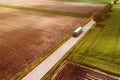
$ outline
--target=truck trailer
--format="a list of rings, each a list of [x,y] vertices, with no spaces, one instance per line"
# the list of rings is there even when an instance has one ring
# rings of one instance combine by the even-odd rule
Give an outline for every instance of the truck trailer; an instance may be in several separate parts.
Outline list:
[[[73,37],[77,37],[82,31],[82,27],[80,27],[76,29],[73,33]]]

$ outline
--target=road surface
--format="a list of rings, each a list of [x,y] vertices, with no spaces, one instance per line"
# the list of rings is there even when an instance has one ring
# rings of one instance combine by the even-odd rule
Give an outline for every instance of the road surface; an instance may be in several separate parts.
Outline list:
[[[70,51],[70,47],[71,49],[75,43],[90,29],[95,23],[92,19],[91,21],[86,24],[83,29],[83,31],[80,35],[79,37],[73,38],[74,37],[71,38],[59,48],[54,52],[46,59],[34,69],[23,78],[22,80],[39,80],[53,67],[65,54],[69,49]]]

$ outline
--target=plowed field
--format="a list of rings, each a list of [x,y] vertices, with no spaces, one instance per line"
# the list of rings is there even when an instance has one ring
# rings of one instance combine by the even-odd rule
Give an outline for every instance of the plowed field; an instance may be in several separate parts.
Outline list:
[[[69,63],[65,63],[57,72],[52,79],[53,80],[118,80],[118,79],[111,77],[111,76],[104,73],[99,72],[86,67],[75,64],[68,62]]]
[[[54,1],[50,0],[52,1],[46,0],[11,0],[13,1],[9,0],[0,0],[0,4],[3,4],[16,5],[28,7],[37,8],[51,10],[55,10],[67,12],[72,12],[86,14],[91,14],[98,10],[99,9],[105,5],[103,4],[92,3],[88,3],[74,2],[68,2]]]
[[[27,11],[17,10],[12,9],[0,8],[1,9],[0,14],[0,80],[8,80],[14,75],[18,72],[22,70],[33,62],[41,56],[46,51],[53,46],[58,42],[61,40],[73,30],[86,20],[86,18],[81,18],[61,16],[57,15],[47,14],[40,13]]]

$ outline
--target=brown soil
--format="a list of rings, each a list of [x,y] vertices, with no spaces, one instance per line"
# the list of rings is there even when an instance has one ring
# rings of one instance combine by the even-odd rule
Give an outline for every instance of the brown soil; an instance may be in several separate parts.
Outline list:
[[[86,14],[91,14],[98,10],[99,9],[104,6],[103,4],[99,4],[89,3],[85,3],[77,2],[79,3],[73,2],[66,2],[52,1],[44,1],[42,4],[42,1],[40,5],[40,2],[38,5],[34,5],[33,3],[32,7],[30,4],[30,7],[40,8],[50,10],[56,10],[68,12],[72,12]]]
[[[58,10],[68,12],[73,12],[78,13],[89,14],[93,13],[97,10],[104,6],[104,4],[98,4],[92,3],[88,3],[74,2],[64,2],[56,1],[42,0],[11,0],[13,1],[9,0],[0,0],[0,3],[8,4],[12,4],[17,5],[30,7],[39,8],[50,10]]]
[[[0,14],[0,80],[8,80],[14,75],[18,72],[22,70],[33,62],[37,59],[42,55],[49,49],[55,45],[55,44],[61,40],[73,30],[78,27],[81,23],[82,23],[87,19],[73,17],[63,16],[58,15],[46,14],[34,12],[10,9],[2,8],[0,8],[1,9]]]
[[[99,71],[94,70],[80,65],[73,63],[68,62],[66,63],[60,67],[60,68],[53,77],[52,80],[119,80],[115,78],[114,78],[111,76],[106,74]]]

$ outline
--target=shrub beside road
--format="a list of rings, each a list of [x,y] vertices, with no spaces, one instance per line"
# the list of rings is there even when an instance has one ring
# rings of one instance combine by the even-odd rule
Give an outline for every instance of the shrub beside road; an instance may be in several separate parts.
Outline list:
[[[95,13],[93,17],[94,19],[94,21],[99,22],[105,19],[106,19],[107,16],[109,12],[110,12],[113,5],[114,4],[108,4],[106,5],[97,12]]]

